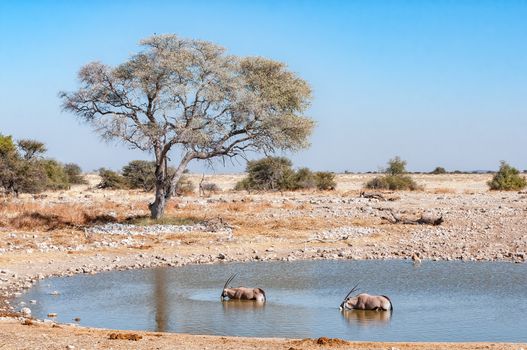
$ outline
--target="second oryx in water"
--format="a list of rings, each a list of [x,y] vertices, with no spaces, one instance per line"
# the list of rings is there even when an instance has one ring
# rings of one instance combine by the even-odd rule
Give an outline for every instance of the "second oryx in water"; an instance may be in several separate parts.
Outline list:
[[[265,302],[266,300],[265,292],[260,288],[251,288],[243,287],[229,288],[228,285],[234,278],[238,274],[233,274],[227,281],[224,286],[223,291],[221,295],[222,302],[225,298],[237,300],[254,300],[260,302]]]
[[[357,288],[358,284],[351,289],[344,299],[340,306],[340,310],[351,310],[355,309],[360,310],[373,310],[386,311],[393,310],[393,306],[390,299],[386,296],[382,295],[370,295],[366,293],[361,293],[355,296],[350,296]]]

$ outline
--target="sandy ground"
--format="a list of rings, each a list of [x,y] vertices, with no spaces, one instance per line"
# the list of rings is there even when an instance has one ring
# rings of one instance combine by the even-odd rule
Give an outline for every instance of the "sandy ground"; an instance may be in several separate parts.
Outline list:
[[[257,349],[268,350],[332,349],[381,350],[407,350],[443,349],[447,350],[460,349],[492,349],[499,350],[512,349],[517,350],[526,345],[519,344],[465,343],[391,343],[349,342],[338,339],[323,338],[315,339],[279,339],[204,336],[180,334],[145,332],[132,332],[82,328],[63,325],[29,325],[21,326],[19,322],[5,321],[0,323],[1,336],[0,341],[0,349],[155,349],[218,349],[241,350]]]
[[[338,191],[261,194],[236,193],[230,190],[241,175],[224,175],[206,176],[205,181],[216,183],[223,191],[203,197],[191,196],[174,199],[167,209],[167,216],[188,225],[184,230],[129,232],[130,219],[148,215],[147,204],[153,195],[136,191],[104,191],[93,188],[98,179],[92,175],[89,186],[79,186],[69,191],[48,193],[43,196],[24,196],[19,199],[4,199],[0,204],[0,310],[6,316],[22,308],[18,305],[11,305],[9,298],[29,287],[37,280],[52,275],[69,275],[110,270],[232,261],[318,259],[409,259],[413,256],[420,259],[441,260],[502,260],[521,263],[527,259],[527,194],[515,192],[488,192],[485,185],[490,175],[414,175],[416,181],[425,187],[423,192],[382,193],[386,200],[361,198],[359,194],[363,183],[374,175],[338,175]],[[514,349],[527,348],[527,344],[427,343],[350,343],[337,340],[297,340],[213,337],[144,332],[134,332],[138,340],[110,339],[110,333],[131,334],[126,332],[83,328],[20,318],[0,317],[0,349],[94,349],[173,349],[318,349],[329,348],[364,349]],[[423,215],[443,215],[445,222],[438,226],[394,224],[389,221],[391,212],[407,218],[417,218]],[[192,175],[191,179],[196,183],[201,179],[201,175]]]

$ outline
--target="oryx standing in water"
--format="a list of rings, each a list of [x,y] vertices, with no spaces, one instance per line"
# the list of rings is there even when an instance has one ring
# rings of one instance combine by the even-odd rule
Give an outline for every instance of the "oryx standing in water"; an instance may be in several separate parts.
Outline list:
[[[227,281],[224,286],[223,291],[221,295],[222,302],[225,298],[239,300],[254,300],[260,302],[265,302],[266,300],[265,292],[260,288],[251,288],[243,287],[229,288],[228,285],[234,278],[238,274],[233,274]]]
[[[393,306],[390,299],[386,296],[382,295],[370,295],[366,293],[361,293],[355,296],[349,297],[353,292],[357,290],[358,283],[356,286],[351,289],[344,299],[340,306],[340,310],[351,310],[355,309],[360,310],[373,310],[384,311],[393,310]]]

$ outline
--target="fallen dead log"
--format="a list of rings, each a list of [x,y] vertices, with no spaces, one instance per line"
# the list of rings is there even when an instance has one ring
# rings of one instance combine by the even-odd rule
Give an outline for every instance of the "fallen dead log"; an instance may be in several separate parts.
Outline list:
[[[316,242],[325,243],[334,243],[336,242],[348,240],[349,236],[348,235],[335,239],[325,239],[315,238],[304,241],[304,243]]]
[[[369,192],[361,191],[359,195],[360,198],[375,199],[381,201],[395,201],[400,199],[400,197],[392,195],[391,196],[392,192],[387,193],[388,195],[389,196],[385,196],[384,194],[377,192]]]
[[[406,218],[408,217],[402,217],[392,211],[394,210],[388,210],[390,216],[383,218],[394,224],[400,224],[423,225],[427,225],[438,226],[444,222],[443,215],[436,216],[428,214],[421,214],[420,218],[416,219]]]
[[[363,198],[371,199],[375,199],[383,201],[386,201],[386,199],[381,193],[375,192],[367,192],[364,191],[360,192],[360,197]]]

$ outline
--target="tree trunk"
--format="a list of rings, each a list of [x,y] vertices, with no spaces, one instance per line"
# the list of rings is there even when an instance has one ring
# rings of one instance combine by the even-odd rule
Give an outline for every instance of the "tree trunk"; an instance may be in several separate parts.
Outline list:
[[[151,218],[157,220],[161,218],[164,214],[164,212],[167,202],[171,197],[177,184],[192,157],[188,154],[183,157],[173,176],[169,177],[166,156],[164,158],[158,157],[156,163],[156,167],[155,198],[154,202],[149,204],[149,208],[151,213]]]
[[[166,192],[164,184],[162,185],[158,185],[156,181],[156,193],[154,202],[149,204],[149,208],[151,213],[151,218],[156,220],[161,218],[163,216],[165,207],[166,205]]]
[[[149,208],[151,213],[151,218],[156,220],[161,218],[163,216],[167,198],[167,170],[166,155],[163,155],[159,148],[155,150],[156,157],[155,182],[155,198],[154,202],[149,204]]]

